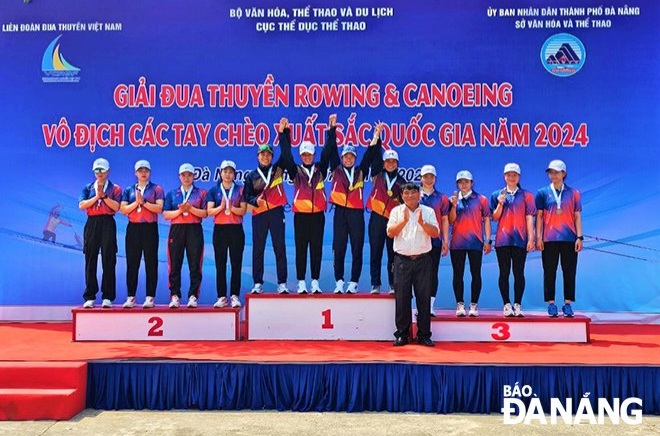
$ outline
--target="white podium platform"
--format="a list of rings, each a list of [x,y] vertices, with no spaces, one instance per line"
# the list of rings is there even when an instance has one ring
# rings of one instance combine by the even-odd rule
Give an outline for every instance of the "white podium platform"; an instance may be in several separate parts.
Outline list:
[[[480,317],[456,317],[454,311],[437,311],[437,317],[431,319],[432,339],[437,342],[528,342],[551,343],[561,342],[566,343],[586,343],[590,341],[589,333],[591,319],[587,317],[578,315],[572,318],[559,317],[555,318],[539,315],[527,315],[522,318],[504,318],[500,312],[480,311]]]
[[[246,296],[247,339],[252,340],[368,340],[374,341],[392,340],[395,329],[395,304],[394,297],[389,295],[347,294],[284,295],[272,294],[251,294]]]
[[[92,309],[76,308],[72,310],[73,320],[73,341],[235,341],[239,339],[239,309],[228,308],[216,309],[208,307],[170,309],[164,306],[148,309],[137,308],[127,309],[119,308],[105,309],[98,308]]]

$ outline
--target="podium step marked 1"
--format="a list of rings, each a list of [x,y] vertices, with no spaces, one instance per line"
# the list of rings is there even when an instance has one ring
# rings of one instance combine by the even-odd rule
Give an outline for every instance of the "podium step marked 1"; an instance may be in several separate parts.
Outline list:
[[[589,343],[590,318],[578,315],[572,318],[552,318],[540,315],[527,315],[521,318],[515,317],[504,318],[500,312],[482,312],[480,317],[456,317],[452,311],[438,312],[438,316],[432,319],[431,323],[432,339],[438,342],[549,342]]]
[[[191,309],[186,308],[174,309],[164,307],[147,309],[138,308],[128,309],[119,308],[107,309],[87,309],[77,308],[72,310],[73,318],[73,341],[79,341],[235,341],[239,339],[239,308],[216,309],[211,307]]]
[[[392,295],[371,295],[367,294],[341,295],[327,294],[303,295],[251,294],[246,296],[247,339],[252,340],[340,340],[393,340],[395,328],[395,301]]]

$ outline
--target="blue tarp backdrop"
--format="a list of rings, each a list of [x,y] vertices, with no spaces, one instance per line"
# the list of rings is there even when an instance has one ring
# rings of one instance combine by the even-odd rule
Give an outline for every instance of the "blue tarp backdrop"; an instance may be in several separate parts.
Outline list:
[[[0,226],[0,305],[74,305],[82,302],[84,261],[80,241],[86,216],[76,208],[81,189],[94,178],[90,166],[98,156],[111,161],[110,179],[123,187],[135,182],[132,163],[141,158],[152,161],[152,180],[168,190],[178,187],[177,167],[186,161],[198,168],[196,185],[209,190],[215,182],[220,161],[233,158],[241,173],[256,167],[256,143],[277,141],[275,125],[283,115],[293,123],[294,148],[304,139],[322,146],[328,115],[338,114],[341,143],[367,144],[374,121],[385,122],[384,143],[398,151],[403,176],[419,181],[419,168],[426,163],[437,166],[437,189],[451,195],[457,170],[468,169],[475,175],[475,191],[488,195],[504,186],[502,170],[507,161],[522,165],[522,186],[534,192],[549,183],[544,170],[550,159],[563,159],[568,165],[567,184],[582,191],[585,251],[579,255],[576,310],[658,313],[660,298],[658,131],[660,127],[660,35],[657,30],[660,8],[655,1],[612,2],[610,7],[596,7],[584,0],[553,2],[511,1],[496,9],[488,1],[346,1],[306,3],[287,0],[258,2],[121,0],[111,2],[6,0],[0,6],[2,67],[0,73],[2,110],[0,150],[3,222]],[[543,309],[541,260],[538,251],[527,256],[525,308]],[[500,308],[495,253],[484,257],[481,307]],[[201,303],[208,304],[215,300],[215,270],[211,243],[212,221],[207,218]],[[332,211],[327,212],[321,287],[332,289]],[[166,252],[167,223],[161,217],[158,303],[168,301]],[[117,299],[125,297],[124,217],[118,215]],[[449,258],[441,259],[439,306],[454,306]],[[243,293],[251,287],[251,221],[244,223],[248,237],[244,256]],[[64,222],[55,228],[56,242],[44,242],[41,234],[52,210],[59,210]],[[275,289],[275,270],[269,242],[266,259],[266,290]],[[368,244],[366,240],[361,289],[369,287]],[[293,248],[293,216],[287,212],[286,242]],[[295,285],[294,252],[289,250],[289,286]]]

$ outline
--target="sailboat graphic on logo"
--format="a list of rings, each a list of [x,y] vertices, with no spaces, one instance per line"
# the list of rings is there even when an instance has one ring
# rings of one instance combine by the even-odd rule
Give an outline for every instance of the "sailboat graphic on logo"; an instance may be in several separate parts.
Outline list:
[[[42,70],[44,75],[42,79],[44,83],[77,83],[81,78],[78,76],[80,69],[72,65],[64,58],[60,52],[60,45],[59,40],[63,35],[59,35],[50,43],[44,53],[42,60]]]

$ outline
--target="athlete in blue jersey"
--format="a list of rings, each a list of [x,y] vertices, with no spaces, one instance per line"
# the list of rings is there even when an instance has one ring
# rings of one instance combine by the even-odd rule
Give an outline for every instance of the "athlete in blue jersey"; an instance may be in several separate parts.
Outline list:
[[[498,222],[495,240],[495,245],[499,268],[499,287],[504,306],[502,314],[506,317],[523,317],[522,301],[525,285],[524,271],[527,252],[534,250],[534,218],[536,210],[533,194],[519,186],[521,170],[519,165],[515,163],[508,163],[504,168],[505,188],[494,192],[491,196],[490,204],[493,221]],[[512,307],[509,294],[509,274],[513,269],[514,281],[514,303]]]
[[[582,210],[580,192],[564,184],[567,175],[565,162],[558,160],[552,160],[546,170],[551,182],[549,186],[539,189],[536,196],[537,217],[536,226],[536,233],[537,249],[541,251],[544,271],[544,298],[548,305],[548,316],[553,317],[558,316],[558,309],[555,303],[555,290],[558,265],[561,259],[564,288],[564,303],[562,310],[564,317],[573,317],[574,313],[570,304],[575,300],[575,291],[576,273],[578,253],[583,249],[582,219],[581,214]]]

